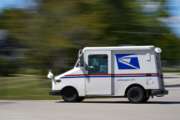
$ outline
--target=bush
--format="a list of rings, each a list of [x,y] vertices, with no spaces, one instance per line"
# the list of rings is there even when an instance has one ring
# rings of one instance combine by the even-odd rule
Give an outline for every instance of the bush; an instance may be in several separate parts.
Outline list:
[[[0,58],[0,75],[3,76],[8,76],[14,74],[18,71],[17,68],[18,70],[18,65],[16,60],[11,60],[3,58]]]

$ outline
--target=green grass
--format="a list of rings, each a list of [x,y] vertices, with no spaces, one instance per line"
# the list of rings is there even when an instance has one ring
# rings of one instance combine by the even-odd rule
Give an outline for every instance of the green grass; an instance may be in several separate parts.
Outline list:
[[[51,81],[44,77],[36,75],[15,75],[17,76],[9,77],[0,77],[0,99],[15,100],[36,100],[49,100],[60,99],[60,97],[51,96],[50,97],[49,92],[51,89]],[[174,68],[163,68],[163,71],[166,72],[179,72],[180,74],[180,69]]]
[[[180,68],[174,68],[176,67],[172,68],[173,67],[169,68],[163,68],[163,72],[179,72],[180,74]]]
[[[51,87],[51,83],[49,79],[48,81],[47,79],[40,76],[32,75],[19,75],[15,77],[0,77],[0,99],[7,99],[9,100],[14,99],[18,100],[19,99],[24,99],[41,100],[47,100],[56,99],[60,99],[60,97],[58,97],[50,96],[49,93]]]

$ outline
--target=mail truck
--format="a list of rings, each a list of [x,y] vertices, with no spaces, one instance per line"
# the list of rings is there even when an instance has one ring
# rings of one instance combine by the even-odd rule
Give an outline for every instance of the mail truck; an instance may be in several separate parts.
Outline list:
[[[47,76],[50,80],[51,78],[52,88],[51,95],[61,95],[65,102],[81,102],[84,98],[99,97],[127,97],[131,103],[138,103],[147,102],[150,96],[154,96],[161,97],[169,93],[165,89],[163,79],[163,74],[161,68],[161,58],[160,60],[161,49],[157,47],[153,46],[119,46],[115,47],[86,47],[79,51],[77,61],[74,67],[70,70],[62,74],[54,76],[50,70]]]

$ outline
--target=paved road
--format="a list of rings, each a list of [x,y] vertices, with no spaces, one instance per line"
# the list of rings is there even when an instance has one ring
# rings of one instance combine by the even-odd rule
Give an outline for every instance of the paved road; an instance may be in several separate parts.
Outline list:
[[[162,98],[157,98],[151,99],[149,103],[143,104],[129,104],[125,98],[105,99],[88,99],[86,100],[82,103],[65,103],[61,101],[0,101],[0,120],[121,120],[176,120],[180,120],[180,88],[176,87],[172,87],[174,88],[169,88],[170,92],[170,94],[169,95]]]
[[[164,77],[165,85],[170,87],[179,86],[180,88],[180,73],[164,73]]]
[[[0,101],[0,120],[180,120],[180,86],[175,85],[180,83],[177,76],[169,77],[167,74],[165,82],[168,86],[167,88],[169,91],[169,95],[161,98],[150,99],[150,102],[145,104],[131,104],[126,101],[128,100],[124,98],[106,99],[87,99],[82,103],[65,103],[61,101],[10,101],[6,100]]]

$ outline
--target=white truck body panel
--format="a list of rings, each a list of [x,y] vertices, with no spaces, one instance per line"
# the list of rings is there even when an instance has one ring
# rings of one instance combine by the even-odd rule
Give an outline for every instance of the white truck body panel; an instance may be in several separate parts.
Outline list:
[[[100,75],[89,75],[92,77],[87,77],[85,81],[87,82],[85,82],[86,88],[86,95],[111,95],[111,82],[112,78],[111,77],[107,77]],[[88,63],[88,56],[91,55],[95,55],[93,54],[99,55],[104,54],[108,55],[108,64],[109,68],[107,72],[107,74],[111,74],[111,51],[103,50],[97,50],[99,51],[93,50],[86,50],[84,53],[85,63],[89,64]]]
[[[52,90],[61,90],[66,87],[69,86],[76,88],[76,89],[78,92],[80,96],[84,96],[85,94],[85,83],[86,79],[83,77],[78,77],[74,75],[80,75],[84,74],[83,70],[79,67],[76,67],[71,70],[69,70],[69,71],[55,77],[55,79],[54,81],[53,79],[52,82]],[[62,81],[59,83],[55,81],[56,80],[60,80]]]
[[[87,47],[82,50],[82,55],[84,62],[84,66],[76,66],[71,70],[55,77],[52,81],[52,91],[60,91],[64,88],[68,86],[74,87],[78,92],[79,96],[124,96],[127,88],[131,85],[136,84],[141,85],[145,89],[149,90],[154,89],[164,89],[163,81],[162,76],[160,65],[160,59],[157,59],[157,55],[159,55],[155,50],[155,46],[123,46],[121,47]],[[97,62],[93,60],[98,60],[102,62],[99,68],[100,73],[96,73],[96,71],[91,73],[87,70],[85,68],[86,65],[94,64]],[[60,80],[60,83],[55,81]]]
[[[126,51],[128,50],[115,51],[113,52],[114,62],[114,73],[118,75],[120,76],[114,77],[115,92],[114,95],[121,96],[123,96],[125,91],[127,87],[134,83],[138,84],[142,86],[146,89],[159,89],[158,81],[157,70],[155,57],[155,53],[153,49],[149,49],[149,50],[134,51],[132,50]],[[118,69],[118,63],[115,55],[120,54],[118,53],[125,54],[134,54],[132,55],[127,55],[132,58],[133,57],[138,58],[139,66],[139,68],[131,69]],[[146,76],[146,74],[148,74],[153,75],[151,76],[150,77]],[[156,74],[154,75],[151,74]]]

